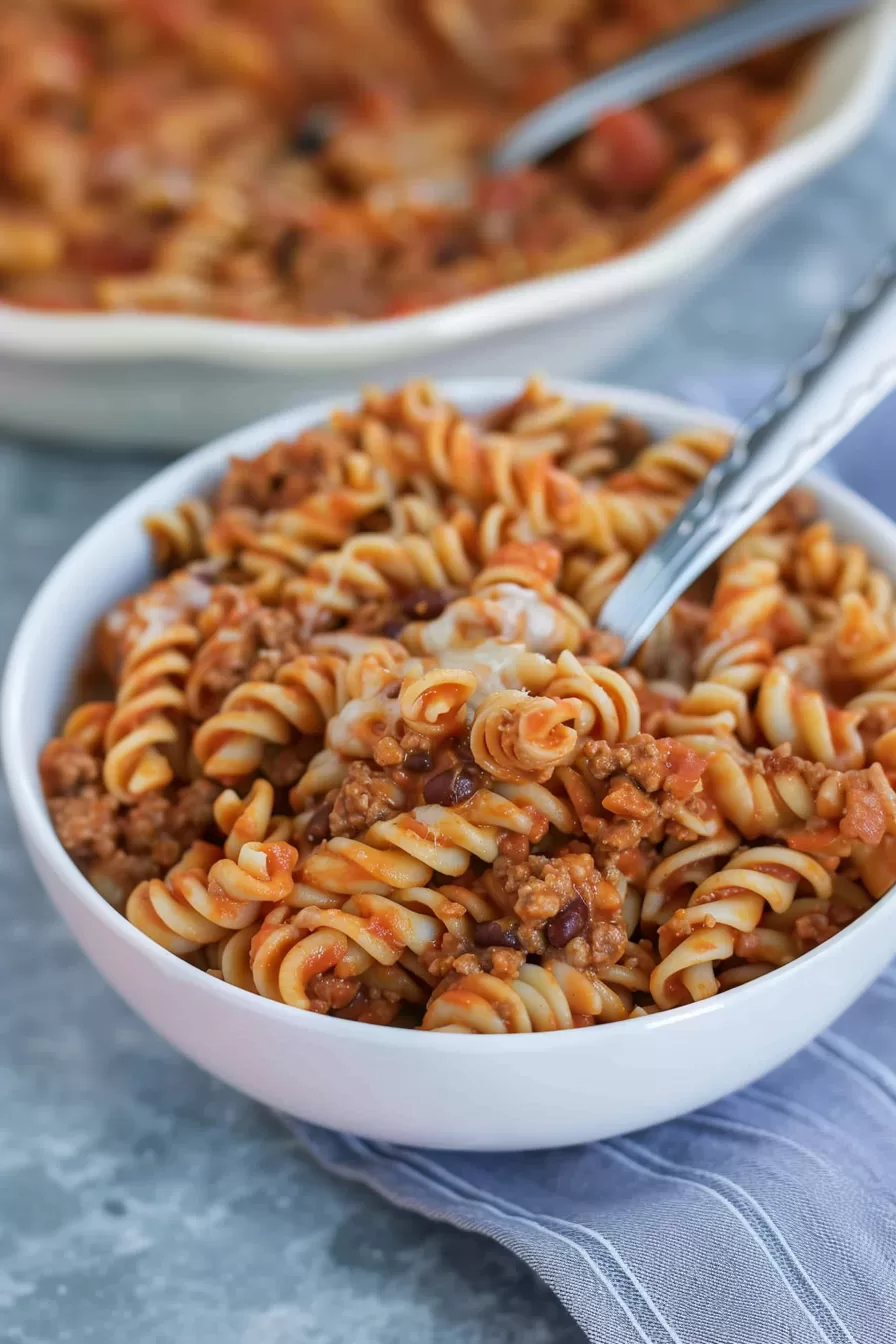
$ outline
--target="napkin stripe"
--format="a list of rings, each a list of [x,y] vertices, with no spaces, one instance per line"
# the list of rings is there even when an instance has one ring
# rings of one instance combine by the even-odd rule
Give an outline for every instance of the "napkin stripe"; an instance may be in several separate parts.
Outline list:
[[[822,1055],[865,1086],[867,1090],[881,1100],[890,1111],[896,1109],[896,1077],[875,1057],[869,1055],[844,1037],[829,1032],[808,1047],[814,1053]]]
[[[858,1344],[827,1298],[814,1282],[796,1255],[783,1233],[768,1213],[749,1192],[728,1177],[664,1157],[629,1137],[607,1141],[605,1146],[611,1151],[629,1160],[632,1166],[653,1172],[656,1176],[701,1188],[718,1198],[747,1229],[768,1260],[795,1301],[826,1344],[834,1344],[835,1337],[843,1344]],[[825,1327],[814,1313],[807,1299],[811,1299],[827,1320]]]
[[[747,1099],[755,1099],[762,1106],[779,1112],[805,1126],[809,1126],[825,1136],[840,1149],[849,1149],[851,1156],[860,1163],[867,1176],[874,1182],[879,1181],[880,1175],[869,1162],[866,1151],[856,1135],[834,1123],[827,1117],[791,1097],[755,1083],[736,1096]]]
[[[439,1192],[481,1206],[500,1219],[520,1220],[548,1232],[572,1247],[586,1260],[596,1276],[612,1294],[647,1344],[659,1344],[657,1337],[644,1329],[651,1321],[639,1321],[644,1306],[672,1344],[684,1343],[653,1301],[643,1284],[610,1240],[595,1230],[580,1223],[540,1213],[536,1220],[522,1207],[492,1192],[486,1199],[482,1190],[417,1150],[396,1149],[389,1145],[350,1139],[352,1144],[383,1162],[403,1166],[413,1178],[433,1187]],[[604,1266],[599,1265],[588,1251],[569,1232],[595,1242],[604,1253]]]
[[[735,1134],[770,1141],[790,1148],[826,1171],[839,1170],[821,1154],[810,1149],[791,1137],[743,1120],[737,1120],[719,1113],[713,1109],[705,1109],[689,1115],[688,1120],[691,1127],[704,1127],[726,1133]]]
[[[858,1069],[864,1072],[875,1081],[893,1105],[896,1105],[896,1073],[879,1057],[871,1054],[850,1038],[835,1032],[829,1032],[821,1041],[839,1052]]]

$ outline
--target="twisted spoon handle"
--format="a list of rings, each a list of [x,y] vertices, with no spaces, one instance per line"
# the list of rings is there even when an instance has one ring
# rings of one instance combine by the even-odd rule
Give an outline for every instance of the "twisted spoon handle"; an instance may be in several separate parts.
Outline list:
[[[780,388],[743,423],[726,458],[713,466],[676,519],[635,564],[603,606],[600,625],[624,638],[626,660],[631,658],[678,596],[729,546],[896,387],[896,254],[895,250],[881,260],[844,309],[829,318],[816,345],[791,368]],[[896,463],[896,445],[881,444],[881,465]]]

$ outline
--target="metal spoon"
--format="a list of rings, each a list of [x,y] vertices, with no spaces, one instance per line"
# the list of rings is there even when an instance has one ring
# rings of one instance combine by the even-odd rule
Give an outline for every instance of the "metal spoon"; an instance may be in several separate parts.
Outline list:
[[[638,560],[605,603],[600,615],[600,625],[625,640],[624,662],[630,659],[681,593],[796,482],[896,387],[896,248],[881,260],[844,309],[829,318],[816,345],[791,368],[778,390],[747,419],[735,437],[729,454],[712,468],[671,525]],[[890,463],[896,456],[896,449],[887,444]]]
[[[865,6],[868,0],[750,0],[699,23],[610,70],[573,87],[544,104],[513,126],[492,148],[488,162],[491,173],[504,174],[539,159],[584,131],[598,116],[612,108],[639,103],[690,80],[713,72],[778,42],[803,36]]]

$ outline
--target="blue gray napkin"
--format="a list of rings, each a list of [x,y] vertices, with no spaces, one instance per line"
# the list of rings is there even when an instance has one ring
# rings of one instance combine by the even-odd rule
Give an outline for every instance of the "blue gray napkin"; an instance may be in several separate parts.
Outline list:
[[[365,1184],[395,1203],[429,1217],[487,1235],[516,1253],[552,1288],[593,1344],[892,1344],[896,1333],[896,973],[892,966],[851,1010],[796,1058],[745,1090],[681,1119],[622,1138],[549,1152],[480,1155],[426,1151],[363,1140],[288,1120],[299,1141],[329,1170]],[[896,397],[856,431],[828,468],[896,515]],[[698,403],[744,411],[769,380],[761,369],[733,390],[697,385],[676,390]]]

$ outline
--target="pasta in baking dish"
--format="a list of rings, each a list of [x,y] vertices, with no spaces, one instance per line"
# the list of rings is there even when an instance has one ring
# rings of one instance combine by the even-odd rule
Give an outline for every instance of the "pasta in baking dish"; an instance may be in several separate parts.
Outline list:
[[[146,520],[162,574],[99,622],[90,671],[98,697],[79,704],[41,755],[42,782],[59,839],[93,884],[148,938],[212,976],[296,1008],[377,1024],[474,1033],[542,1031],[621,1021],[700,1000],[774,971],[851,923],[896,881],[896,609],[892,584],[859,546],[839,542],[805,490],[791,492],[673,607],[630,668],[617,667],[618,640],[599,629],[601,606],[615,584],[727,448],[725,435],[700,428],[655,441],[648,427],[604,404],[575,405],[534,378],[513,401],[478,417],[462,414],[426,382],[365,394],[360,404],[248,461],[234,459],[215,493]]]
[[[539,166],[496,179],[482,169],[484,153],[507,126],[537,103],[724,3],[718,0],[527,0],[526,4],[474,0],[3,0],[0,10],[0,301],[48,310],[165,311],[264,322],[316,324],[398,316],[534,277],[599,262],[641,243],[730,180],[766,150],[791,106],[812,42],[782,48],[636,108],[613,111],[572,145]]]

